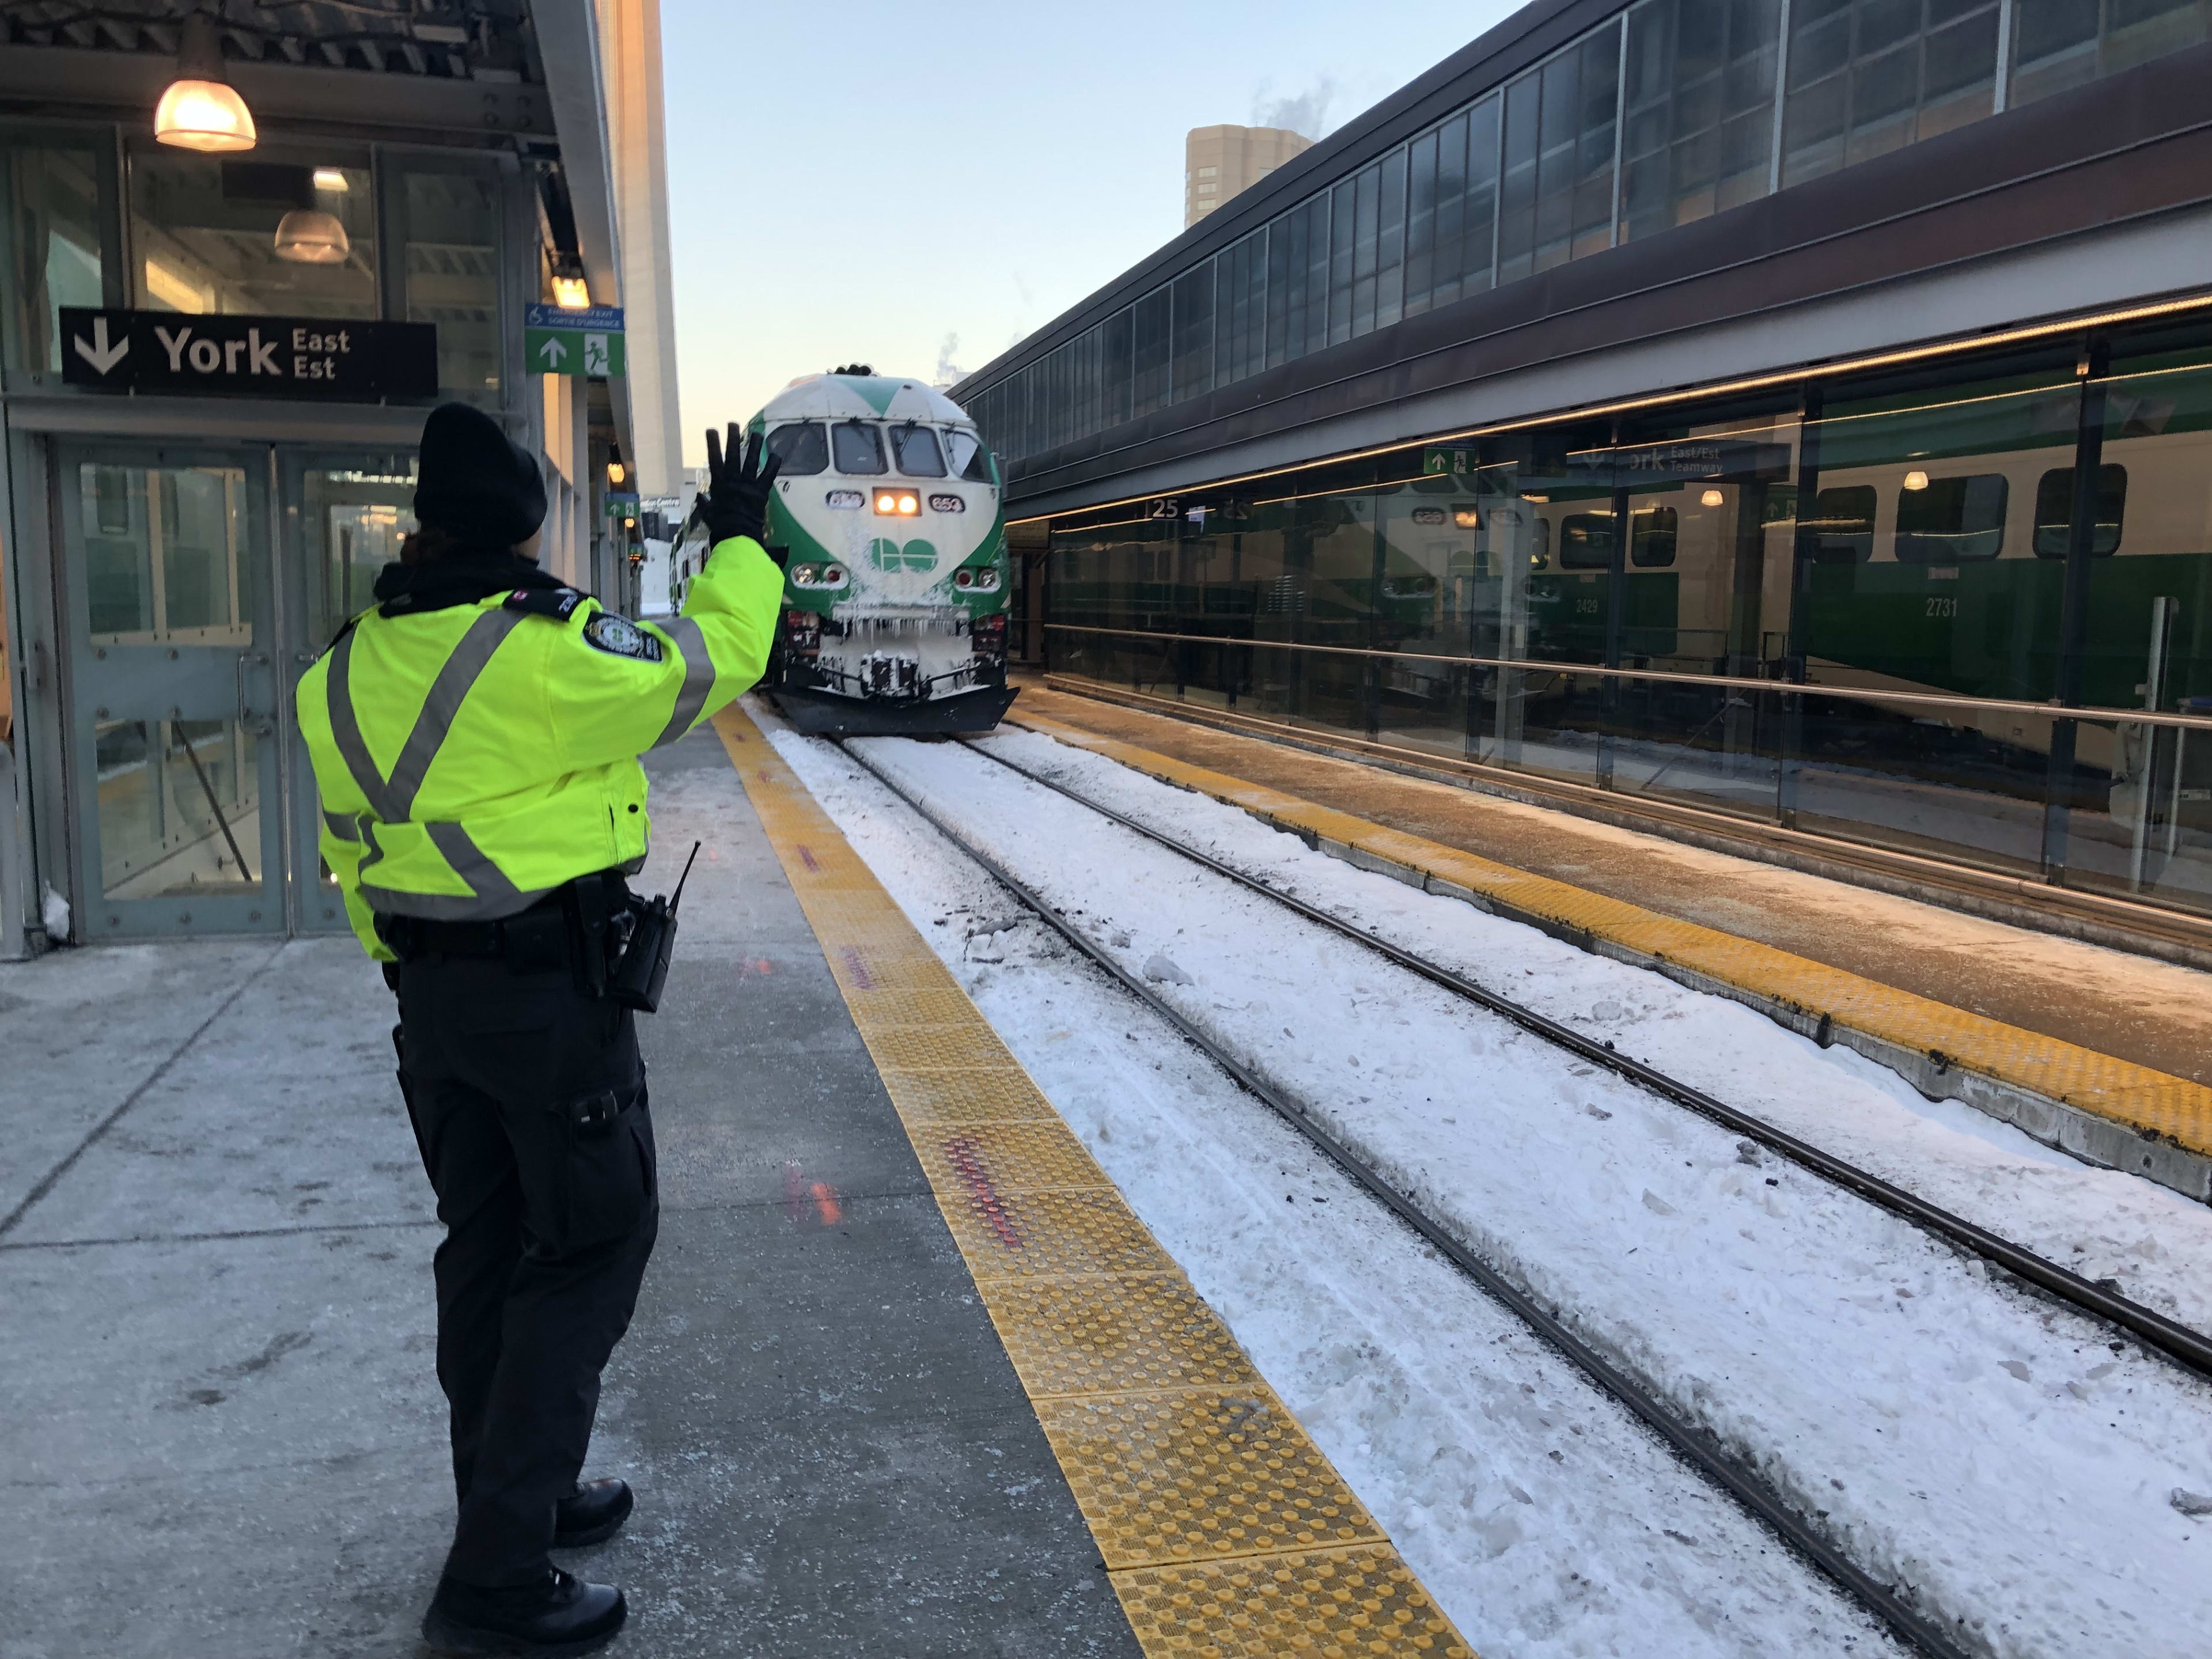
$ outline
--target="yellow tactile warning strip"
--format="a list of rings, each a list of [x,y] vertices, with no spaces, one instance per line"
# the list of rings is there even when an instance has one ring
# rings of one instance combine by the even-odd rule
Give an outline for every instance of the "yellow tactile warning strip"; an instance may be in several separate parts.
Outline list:
[[[2212,1088],[2008,1024],[1777,949],[1583,890],[1032,713],[1012,716],[1014,723],[1231,805],[1293,833],[1322,837],[1380,861],[1480,896],[1510,911],[1589,935],[1844,1027],[2069,1105],[2201,1154],[2212,1155]]]
[[[1350,1491],[936,957],[751,721],[734,708],[714,720],[911,1139],[955,1240],[1096,1540],[1135,1636],[1147,1655],[1232,1659],[1257,1656],[1473,1655]]]

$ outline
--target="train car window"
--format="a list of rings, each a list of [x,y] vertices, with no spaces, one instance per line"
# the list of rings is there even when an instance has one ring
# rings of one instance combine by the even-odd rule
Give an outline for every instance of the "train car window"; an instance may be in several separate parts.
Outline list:
[[[768,435],[767,448],[781,463],[781,473],[785,476],[803,476],[823,473],[828,467],[828,449],[823,428],[820,422],[792,422],[776,428]]]
[[[1630,561],[1635,566],[1645,568],[1669,567],[1674,563],[1677,546],[1678,510],[1671,507],[1656,507],[1634,510],[1632,514]]]
[[[988,453],[976,434],[956,429],[948,434],[952,469],[963,480],[988,483],[994,482],[990,474]]]
[[[2067,467],[2045,471],[2039,479],[2033,549],[2037,557],[2063,560],[2069,553],[2075,470]],[[2091,550],[2093,556],[2108,556],[2117,552],[2122,536],[2127,484],[2125,467],[2108,463],[2099,468],[2095,526]]]
[[[912,422],[891,428],[892,447],[899,471],[908,477],[941,477],[946,475],[944,457],[935,430]]]
[[[1558,539],[1559,565],[1563,569],[1604,570],[1610,568],[1613,531],[1612,514],[1608,512],[1573,514],[1567,516],[1559,523]]]
[[[833,447],[836,471],[849,475],[881,475],[886,471],[881,428],[857,420],[840,423],[833,428]]]
[[[1893,539],[1895,556],[1899,562],[1946,566],[1996,558],[2002,548],[2009,483],[2004,474],[1992,473],[1925,481],[1919,489],[1900,488],[1898,495],[1898,520]]]
[[[1873,485],[1826,488],[1817,492],[1814,514],[1802,527],[1811,534],[1813,562],[1822,564],[1853,564],[1867,562],[1872,556],[1878,493]]]

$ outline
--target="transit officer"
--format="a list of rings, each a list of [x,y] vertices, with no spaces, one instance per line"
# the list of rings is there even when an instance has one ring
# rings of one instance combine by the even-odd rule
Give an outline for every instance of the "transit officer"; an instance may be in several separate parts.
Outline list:
[[[632,623],[542,570],[535,560],[546,502],[538,465],[484,413],[453,403],[429,416],[421,445],[415,532],[375,582],[376,607],[355,618],[300,682],[296,705],[321,796],[320,848],[361,940],[398,996],[401,1088],[447,1234],[435,1254],[439,1379],[449,1401],[459,1523],[422,1632],[434,1650],[453,1653],[583,1652],[611,1638],[627,1615],[623,1592],[556,1570],[548,1551],[600,1541],[620,1528],[633,1499],[620,1480],[579,1485],[605,1362],[629,1322],[659,1222],[654,1146],[632,1011],[605,996],[610,963],[636,912],[623,878],[641,867],[649,842],[641,751],[673,742],[758,680],[769,653],[783,579],[758,542],[777,463],[708,438],[711,484],[698,503],[712,551],[677,621]]]

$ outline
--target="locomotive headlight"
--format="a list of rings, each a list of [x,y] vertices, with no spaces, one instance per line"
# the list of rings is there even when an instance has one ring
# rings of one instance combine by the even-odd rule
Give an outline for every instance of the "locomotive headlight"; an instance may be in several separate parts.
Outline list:
[[[954,576],[954,584],[957,588],[968,589],[975,586],[975,574],[972,569],[963,567],[956,571]]]
[[[849,489],[831,489],[825,494],[825,505],[833,509],[844,510],[857,510],[866,504],[866,495],[862,491]]]
[[[903,516],[917,516],[921,509],[920,498],[911,491],[881,489],[874,494],[874,511],[880,515]]]
[[[911,494],[902,493],[898,496],[897,511],[901,516],[909,516],[918,514],[921,507],[918,497]]]
[[[818,567],[811,564],[799,564],[792,568],[787,574],[790,581],[793,586],[805,586],[817,585],[820,574]]]

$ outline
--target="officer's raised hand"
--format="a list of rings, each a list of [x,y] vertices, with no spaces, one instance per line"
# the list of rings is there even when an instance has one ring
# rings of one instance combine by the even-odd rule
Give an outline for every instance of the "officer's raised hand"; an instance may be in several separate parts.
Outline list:
[[[729,425],[727,454],[712,428],[706,433],[708,468],[708,488],[699,498],[696,511],[708,533],[710,548],[736,536],[759,541],[763,538],[767,503],[781,465],[781,458],[766,454],[763,435],[756,433],[740,452],[740,430],[734,422]]]

